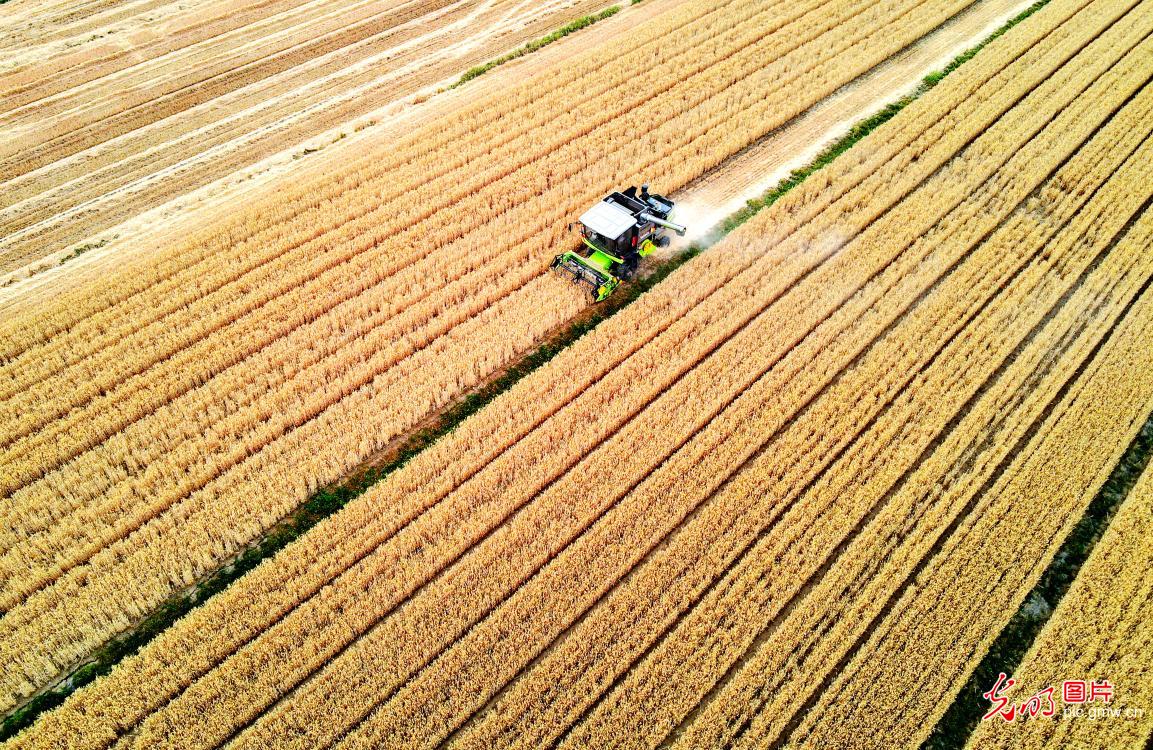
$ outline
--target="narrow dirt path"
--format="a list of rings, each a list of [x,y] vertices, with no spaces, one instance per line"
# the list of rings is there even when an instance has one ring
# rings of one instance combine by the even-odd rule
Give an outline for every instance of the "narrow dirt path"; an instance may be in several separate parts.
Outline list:
[[[833,141],[847,133],[852,125],[914,90],[925,75],[940,69],[1031,4],[1028,0],[985,0],[976,4],[913,46],[829,97],[792,122],[688,186],[677,195],[677,219],[691,228],[683,243],[700,238],[725,217],[739,210],[749,199],[758,197],[777,184],[793,170],[808,163]]]

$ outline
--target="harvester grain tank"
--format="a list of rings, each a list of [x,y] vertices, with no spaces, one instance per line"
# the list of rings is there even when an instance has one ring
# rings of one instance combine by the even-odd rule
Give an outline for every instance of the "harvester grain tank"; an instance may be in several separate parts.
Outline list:
[[[640,259],[669,244],[666,228],[683,237],[687,228],[668,220],[675,203],[663,196],[650,192],[646,183],[638,191],[635,186],[610,194],[579,217],[584,254],[577,251],[570,251],[557,255],[552,262],[552,267],[571,276],[574,282],[589,286],[594,300],[599,302],[611,295],[622,282],[631,278],[636,272]]]

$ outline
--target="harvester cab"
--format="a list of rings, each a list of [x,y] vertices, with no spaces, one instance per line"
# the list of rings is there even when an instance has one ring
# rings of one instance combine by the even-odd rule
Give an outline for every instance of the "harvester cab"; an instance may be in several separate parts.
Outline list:
[[[668,229],[683,237],[687,228],[668,220],[674,205],[673,201],[649,191],[647,183],[638,190],[635,186],[620,192],[613,192],[580,216],[579,223],[585,253],[569,251],[556,256],[551,266],[571,276],[574,282],[589,286],[595,301],[603,301],[622,283],[634,275],[642,258],[650,254],[658,247],[666,247],[670,242],[664,231]]]

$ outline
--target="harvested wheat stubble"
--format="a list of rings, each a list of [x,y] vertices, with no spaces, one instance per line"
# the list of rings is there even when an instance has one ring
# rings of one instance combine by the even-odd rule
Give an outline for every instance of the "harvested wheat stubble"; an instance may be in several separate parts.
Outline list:
[[[31,124],[36,128],[20,139],[0,139],[0,170],[9,180],[71,155],[289,69],[302,62],[348,46],[422,14],[419,8],[398,12],[399,2],[384,5],[363,0],[343,0],[284,32],[271,31],[247,42],[240,39],[247,29],[210,44],[200,44],[118,72],[47,99],[1,114],[0,122],[14,133]],[[445,0],[430,0],[428,10],[450,4]]]
[[[123,626],[168,591],[202,572],[271,522],[310,488],[298,475],[286,476],[273,468],[293,454],[310,456],[312,468],[303,470],[312,484],[338,476],[340,463],[349,461],[347,450],[333,436],[343,434],[334,427],[354,413],[364,413],[362,404],[388,404],[390,392],[373,383],[322,412],[319,417],[270,444],[256,443],[257,452],[173,507],[165,509],[166,500],[144,495],[151,508],[137,518],[146,525],[103,550],[10,612],[3,623],[19,639],[41,631],[31,623],[47,623],[62,618],[78,629],[80,616],[97,625],[82,640],[70,642],[67,634],[55,629],[50,643],[41,642],[41,653],[55,652],[54,660],[66,662],[90,648],[100,634]],[[780,109],[789,101],[800,107],[780,71],[744,78],[735,87],[732,82],[741,65],[758,64],[752,52],[727,59],[715,72],[711,85],[724,87],[724,95],[715,100],[685,90],[686,102],[703,101],[709,104],[702,119],[689,110],[677,118],[699,122],[695,143],[686,143],[695,134],[676,119],[647,137],[652,143],[624,144],[620,151],[644,155],[665,138],[665,131],[678,134],[676,141],[702,158],[716,159],[739,148],[757,133],[740,136],[732,131],[720,133],[710,126],[711,120],[730,114],[735,103],[744,103],[762,113],[786,118],[789,111]],[[838,16],[808,18],[803,27],[814,41],[832,33],[834,39],[810,44],[818,60],[808,60],[809,47],[795,46],[796,75],[816,75],[817,86],[809,93],[817,99],[903,43],[936,24],[954,10],[947,2],[906,8],[911,15],[893,17],[888,23],[901,26],[903,37],[886,27],[844,33],[834,22]],[[539,250],[512,250],[520,276],[507,283],[524,283],[540,270],[542,257],[553,243],[538,240]],[[656,163],[658,173],[668,172],[672,184],[685,181],[706,163],[688,163],[675,152]],[[360,453],[388,439],[394,424],[412,424],[406,415],[374,427],[374,436],[347,436],[344,440],[359,437]],[[580,175],[580,194],[592,195],[621,180],[607,174],[603,176]],[[220,508],[223,493],[246,497],[245,518],[237,520],[236,507]],[[852,54],[841,54],[835,67],[819,67],[819,57],[835,54],[842,48],[852,48]],[[114,588],[121,594],[115,608],[98,604],[103,592]],[[776,94],[762,100],[750,96],[750,92],[767,87]],[[231,520],[224,524],[235,537],[222,539],[220,532],[222,513]],[[435,406],[443,398],[430,383],[429,403]],[[49,676],[42,666],[36,666],[32,684]],[[26,663],[33,663],[23,646],[12,644],[7,653],[26,653]],[[866,10],[881,20],[889,10],[872,8]],[[859,42],[884,37],[886,47]],[[273,499],[264,503],[254,500],[254,491]],[[763,44],[781,47],[780,41],[770,35]],[[517,224],[515,211],[500,221]],[[386,372],[379,376],[394,377],[400,389],[400,374]],[[27,685],[18,674],[13,673],[14,684]],[[756,116],[758,127],[767,127],[765,117]],[[126,583],[138,598],[125,597]],[[128,575],[130,570],[151,571],[144,575]],[[561,309],[553,323],[570,314]],[[514,195],[503,199],[514,206],[517,202]],[[508,237],[508,231],[493,232],[493,236]],[[356,260],[370,266],[371,257]],[[576,208],[561,202],[563,211]],[[721,149],[715,152],[701,152],[702,148]],[[518,291],[522,305],[530,305]],[[838,34],[849,34],[838,42]]]
[[[1018,684],[1004,694],[1018,705],[1036,693],[1052,686],[1056,718],[1023,718],[1015,722],[985,721],[978,726],[966,747],[974,749],[1087,747],[1142,748],[1153,729],[1153,712],[1147,710],[1153,700],[1153,683],[1148,679],[1153,653],[1153,583],[1148,576],[1153,567],[1153,470],[1147,467],[1116,513],[1054,613],[1013,675]],[[1113,699],[1106,705],[1079,706],[1063,702],[1062,685],[1065,680],[1107,680],[1114,686]],[[1060,712],[1068,708],[1121,710],[1121,714],[1097,720],[1088,718],[1062,719]],[[1125,716],[1126,710],[1143,710],[1140,717]]]
[[[129,47],[107,40],[97,46],[80,44],[76,49],[67,48],[68,42],[56,41],[53,37],[68,36],[73,44],[80,34],[97,32],[99,21],[107,23],[108,19],[90,15],[80,24],[53,24],[48,28],[31,30],[10,20],[5,26],[7,40],[39,43],[44,50],[62,46],[70,51],[48,57],[24,58],[23,64],[0,75],[0,86],[5,92],[0,98],[0,107],[5,111],[60,92],[128,66],[141,59],[155,59],[169,52],[220,36],[240,27],[249,25],[303,3],[298,0],[257,0],[239,9],[229,0],[219,0],[199,6],[199,13],[191,17],[180,14],[174,21],[161,25],[143,21],[139,10],[129,10],[125,22],[138,25],[133,44]],[[48,9],[39,8],[35,19],[48,27]]]

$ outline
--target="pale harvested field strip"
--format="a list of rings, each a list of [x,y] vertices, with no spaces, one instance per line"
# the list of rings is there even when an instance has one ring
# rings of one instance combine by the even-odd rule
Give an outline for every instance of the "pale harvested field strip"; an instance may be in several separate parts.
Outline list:
[[[185,14],[176,3],[165,3],[157,10],[131,13],[119,23],[108,23],[93,15],[82,25],[50,25],[43,10],[28,22],[9,18],[3,23],[11,55],[0,78],[0,107],[5,111],[60,92],[116,71],[257,22],[296,6],[308,5],[304,0],[257,0],[240,8],[230,5],[228,0],[212,0],[201,5],[197,14]],[[35,83],[37,72],[47,77],[38,88]],[[122,41],[125,34],[130,35],[131,44]]]
[[[251,690],[253,686],[231,681],[228,687],[215,694],[207,694],[196,704],[181,710],[181,716],[196,716],[207,706],[220,706],[216,701],[223,700],[230,702],[236,699],[238,706],[220,707],[226,715],[231,715],[234,710],[244,710],[240,707],[251,704],[251,696],[242,694],[244,690]],[[165,730],[154,729],[152,733],[146,735],[152,743],[162,736],[169,736],[169,732],[178,731],[172,727],[182,723],[177,720],[164,723]],[[252,675],[251,669],[239,664],[235,669],[235,675]],[[340,621],[347,624],[353,616],[347,609],[343,609]],[[452,518],[460,518],[462,514],[458,511],[453,511],[447,514]],[[251,658],[257,664],[262,663],[259,654],[252,654]],[[262,739],[256,739],[255,742],[270,741],[266,734]],[[589,474],[588,470],[580,472],[581,476]],[[317,638],[316,641],[325,642],[325,638]],[[339,692],[343,696],[347,701],[347,693]],[[373,580],[366,575],[363,580]],[[628,440],[621,440],[622,444],[627,444]],[[789,310],[798,306],[789,305]],[[188,738],[183,738],[180,742],[186,742]],[[571,497],[571,491],[564,496]],[[317,658],[324,658],[321,653]],[[185,704],[190,699],[183,699]],[[421,537],[427,539],[426,534]],[[678,403],[673,399],[672,403]]]
[[[220,51],[202,43],[163,58],[155,64],[142,64],[80,86],[67,96],[58,95],[0,115],[0,122],[9,132],[21,134],[18,140],[0,141],[0,173],[8,180],[80,151],[294,66],[301,61],[345,47],[401,23],[420,17],[425,11],[418,0],[396,0],[401,7],[410,6],[399,13],[366,0],[345,0],[350,7],[325,13],[279,35],[256,36],[250,41],[219,40]],[[423,0],[432,10],[453,0]],[[138,84],[130,80],[138,68],[141,78]],[[64,109],[74,97],[79,106]]]
[[[135,131],[129,136],[147,149],[127,156],[113,140],[95,149],[114,161],[101,169],[86,151],[72,160],[80,174],[71,181],[2,211],[11,218],[11,232],[0,243],[0,262],[6,270],[20,269],[49,253],[110,228],[270,156],[284,152],[284,143],[296,143],[343,125],[366,113],[461,71],[468,63],[478,63],[492,55],[470,38],[460,38],[460,30],[470,19],[463,17],[429,36],[416,38],[408,50],[376,52],[388,65],[369,59],[305,84],[304,88],[282,91],[278,82],[273,98],[256,102],[252,108],[187,133],[180,123],[192,110],[170,119],[177,138],[152,147],[149,142],[156,134]],[[546,33],[562,23],[569,13],[582,14],[600,6],[593,0],[582,0],[566,11],[560,3],[535,9],[540,17],[498,32],[492,24],[509,22],[481,19],[475,23],[481,39],[511,33],[526,40]],[[199,108],[211,118],[220,117],[225,107],[215,99]],[[67,171],[54,166],[41,172],[49,182],[56,182]],[[435,50],[435,39],[455,39],[445,47]]]
[[[117,0],[90,0],[76,3],[43,4],[38,2],[9,3],[9,9],[5,9],[4,26],[8,32],[11,43],[16,46],[24,46],[45,38],[69,38],[100,31],[104,27],[135,16],[151,17],[171,11],[174,4],[168,0],[138,0],[134,2],[121,2]]]
[[[197,14],[185,16],[181,13],[160,23],[128,17],[112,36],[105,33],[102,43],[88,42],[71,51],[60,38],[65,31],[36,30],[32,42],[49,55],[22,55],[20,67],[0,74],[0,111],[7,111],[68,90],[123,69],[232,32],[293,8],[313,4],[297,0],[257,0],[238,8],[228,0],[201,5]],[[130,46],[117,42],[117,35],[131,33],[133,41]],[[78,32],[70,30],[69,35],[75,37]]]
[[[1108,475],[1127,444],[1153,409],[1153,383],[1148,338],[1153,327],[1153,292],[1149,288],[1150,274],[1146,268],[1137,275],[1145,290],[1099,356],[1061,398],[1049,419],[1028,440],[1028,445],[974,504],[961,525],[917,575],[918,587],[903,587],[899,597],[890,600],[878,627],[872,631],[816,707],[821,711],[833,697],[848,698],[865,687],[858,681],[871,669],[867,660],[892,654],[912,671],[878,688],[875,705],[888,709],[905,706],[909,697],[896,692],[911,682],[916,683],[927,721],[913,726],[867,718],[840,703],[835,710],[845,732],[855,732],[867,722],[876,747],[921,742],[953,698],[973,667],[1046,567],[1064,537]],[[1148,259],[1153,215],[1147,211],[1133,228],[1130,252]],[[793,744],[820,745],[833,726],[815,727],[806,720],[790,739]],[[1020,513],[1021,507],[1035,497],[1047,497],[1052,504],[1047,513]],[[950,600],[943,593],[956,587],[972,593],[965,601]],[[1123,438],[1105,443],[1098,438],[1105,433]],[[919,668],[929,660],[938,666],[933,671]]]
[[[1099,744],[1110,747],[1142,747],[1153,726],[1153,714],[1147,710],[1153,697],[1153,684],[1147,679],[1153,647],[1153,582],[1148,574],[1153,565],[1153,472],[1148,466],[1134,485],[1051,617],[1012,676],[1018,684],[1005,694],[1017,703],[1046,688],[1055,687],[1054,702],[1058,712],[1071,705],[1063,702],[1060,685],[1066,680],[1107,680],[1114,685],[1114,697],[1108,709],[1141,709],[1146,714],[1141,718],[1050,720],[1039,719],[1010,723],[987,721],[977,727],[966,746],[975,750],[1016,747],[1027,749]]]
[[[85,195],[57,194],[88,173],[108,179],[121,176],[110,168],[144,151],[155,155],[159,147],[188,140],[207,128],[230,128],[222,134],[240,135],[261,123],[270,122],[288,113],[281,108],[288,105],[301,109],[322,100],[318,87],[325,87],[328,98],[343,88],[349,89],[429,54],[432,44],[412,50],[412,40],[458,31],[462,22],[476,21],[476,9],[465,4],[453,13],[430,18],[423,16],[407,21],[399,18],[387,29],[353,46],[305,59],[281,72],[240,87],[182,111],[145,125],[12,180],[0,206],[6,207],[0,229],[6,236],[45,218],[48,214],[32,212],[37,205],[53,198],[58,211],[86,200]],[[201,152],[224,139],[197,141]],[[176,153],[187,157],[197,152],[189,144]],[[279,99],[294,96],[290,104],[272,107]],[[375,59],[376,64],[366,70],[365,62]],[[230,130],[244,124],[246,131]],[[156,167],[179,160],[174,157]],[[378,60],[387,52],[390,59]],[[406,51],[408,56],[393,59]],[[504,3],[506,10],[516,5]],[[489,22],[482,15],[479,23]],[[112,182],[108,190],[120,183]]]
[[[42,113],[45,130],[33,139],[30,145],[42,147],[73,129],[82,129],[94,114],[113,115],[185,90],[193,91],[201,84],[209,84],[223,74],[239,72],[259,61],[261,56],[271,56],[274,63],[307,39],[305,30],[309,23],[315,24],[317,37],[331,36],[345,25],[354,27],[361,21],[372,18],[375,10],[364,0],[343,0],[333,5],[308,4],[276,17],[261,20],[254,24],[155,58],[144,60],[103,78],[85,83],[75,89],[53,95],[0,115],[11,137],[37,122],[37,113]],[[399,7],[409,6],[403,17],[418,15],[420,9],[412,7],[414,0],[389,0]],[[112,93],[118,86],[125,90],[120,103]],[[189,65],[201,65],[201,71],[187,69]]]
[[[329,431],[337,420],[350,413],[363,412],[369,403],[384,404],[391,389],[380,391],[374,388],[357,394],[357,398],[340,404],[340,408],[326,413],[314,424],[310,423],[308,431],[295,431],[287,441],[277,444],[274,449],[265,449],[253,460],[248,461],[223,484],[217,483],[183,504],[177,514],[167,514],[141,530],[144,534],[129,541],[127,545],[117,545],[102,552],[95,559],[99,567],[114,577],[125,575],[129,569],[152,571],[143,577],[132,577],[145,601],[151,601],[164,590],[156,587],[156,581],[177,573],[170,563],[166,573],[160,562],[174,550],[180,550],[179,558],[186,558],[190,551],[192,555],[185,564],[191,565],[178,575],[184,580],[211,564],[209,560],[235,548],[233,541],[220,539],[219,532],[213,531],[211,545],[188,543],[187,538],[183,544],[172,536],[178,522],[181,535],[203,535],[212,514],[229,513],[230,518],[237,519],[236,508],[221,508],[212,498],[227,487],[239,497],[249,497],[257,485],[267,488],[267,473],[270,462],[279,461],[291,450],[298,451],[297,455],[310,455],[316,468],[303,473],[314,481],[325,481],[336,467],[332,464],[344,449],[332,443]],[[123,627],[124,618],[134,616],[123,608],[128,602],[118,602],[116,612],[100,612],[98,607],[80,605],[77,585],[84,581],[85,598],[102,588],[103,584],[96,585],[93,579],[93,568],[88,566],[77,575],[69,575],[63,585],[44,592],[44,596],[37,595],[35,605],[30,599],[27,604],[9,613],[1,624],[17,628],[39,617],[36,612],[47,613],[64,604],[70,609],[80,606],[86,619],[110,618],[101,627]],[[286,477],[282,481],[290,481],[297,490],[276,492],[266,505],[254,507],[251,499],[244,513],[250,515],[243,528],[234,522],[228,525],[244,538],[272,521],[298,493],[305,489],[303,480]],[[61,645],[60,656],[67,660],[95,636],[87,636],[84,641],[67,642],[68,636],[58,630],[63,639],[52,639]],[[377,431],[394,429],[395,422],[389,419],[372,428]],[[302,450],[303,441],[315,441],[322,450]],[[79,625],[77,618],[79,611],[66,617],[70,627]],[[130,548],[132,561],[121,565],[120,558]],[[189,518],[192,513],[198,518],[195,525],[184,519]],[[13,647],[12,654],[25,652],[25,647]],[[744,92],[738,87],[732,95],[739,98]],[[114,584],[123,597],[124,593],[122,584]],[[773,106],[771,101],[757,103],[765,107]],[[910,35],[918,33],[915,27],[909,30]],[[139,605],[132,602],[131,607],[134,612]],[[363,438],[360,445],[365,445],[368,438]],[[142,540],[152,540],[142,547]],[[900,38],[891,42],[899,46]],[[646,144],[640,144],[639,149],[646,149]],[[821,96],[819,88],[813,96]],[[749,84],[757,85],[755,77]],[[837,75],[851,75],[846,71]],[[707,119],[700,127],[707,127]],[[687,169],[682,161],[680,169]],[[213,522],[212,529],[219,525]],[[115,560],[115,566],[108,567]]]
[[[847,554],[844,549],[871,551],[891,532],[872,520],[877,514],[913,522],[919,514],[903,509],[905,501],[886,500],[886,488],[908,479],[902,472],[921,463],[920,448],[935,445],[935,432],[948,423],[966,395],[985,391],[966,369],[966,361],[941,360],[954,372],[940,401],[939,427],[929,431],[909,416],[932,406],[914,407],[913,389],[899,399],[900,406],[879,423],[880,443],[863,443],[844,456],[840,467],[824,476],[774,528],[749,557],[654,652],[622,686],[611,711],[600,709],[602,722],[619,715],[621,696],[641,697],[635,711],[688,711],[697,700],[688,684],[707,691],[750,642],[769,642],[758,655],[759,670],[748,668],[745,681],[725,686],[723,708],[748,714],[765,700],[775,700],[771,716],[782,722],[790,715],[783,706],[798,699],[790,685],[816,685],[821,677],[786,670],[789,655],[800,660],[817,643],[844,644],[838,633],[826,633],[838,614],[828,610],[846,594],[834,586],[863,585],[874,577],[853,567],[883,562],[885,554]],[[1054,347],[1054,340],[1033,337],[1024,357],[1018,351],[1005,359],[1008,349],[992,349],[997,358],[980,367],[991,368],[1004,360],[1014,377],[990,390],[1000,394],[997,407],[964,419],[930,463],[935,467],[948,466],[971,449],[973,431],[1011,411],[1013,400],[1032,394],[1038,359],[1052,359],[1065,345]],[[1117,270],[1135,264],[1137,256],[1131,255],[1093,274],[1094,285],[1061,302],[1069,312],[1049,327],[1079,335],[1081,301],[1097,316],[1094,297],[1109,292]],[[730,741],[743,726],[739,713],[717,717],[718,706],[711,706],[688,729],[692,745],[715,745]],[[1043,257],[1036,260],[1036,268],[1059,274],[1041,288],[1049,300],[1081,282]],[[940,475],[922,468],[900,492],[925,492]],[[1105,315],[1093,336],[1080,345],[1080,359],[1111,324]],[[1073,260],[1082,268],[1092,267],[1095,248],[1080,248]],[[812,518],[831,518],[837,521],[816,527],[821,536],[812,538],[802,531]],[[988,251],[1003,253],[1020,240],[1010,232]],[[896,450],[900,460],[877,460],[877,451]],[[1041,320],[1045,307],[1022,306],[1025,313]],[[1065,382],[1079,360],[1074,358],[1055,383]],[[660,716],[643,720],[662,733]],[[1112,307],[1115,320],[1128,296]],[[838,535],[847,533],[847,541],[838,541]],[[684,692],[670,694],[673,685]],[[769,622],[767,633],[757,634]]]
[[[408,727],[422,734],[429,732],[431,727],[439,727],[438,719],[432,717],[426,725],[424,718],[439,716],[439,712],[452,708],[447,703],[448,697],[456,693],[447,686],[435,687],[436,683],[443,679],[455,680],[470,663],[477,666],[484,665],[483,669],[491,670],[493,665],[485,659],[479,659],[478,654],[497,648],[504,634],[510,636],[516,633],[517,648],[526,648],[526,642],[547,643],[549,637],[540,625],[528,626],[528,622],[542,605],[535,595],[526,602],[513,608],[524,613],[516,616],[502,612],[505,607],[495,610],[484,627],[473,628],[466,640],[468,646],[459,652],[455,648],[447,662],[433,666],[425,675],[417,695],[435,696],[428,705],[406,703],[410,700],[419,700],[408,694],[416,689],[411,682],[402,694],[407,696],[406,702],[386,711],[388,717],[380,723],[390,720],[401,725],[406,725],[406,717],[422,716],[422,722]],[[549,600],[549,609],[554,615],[552,627],[560,627],[556,621],[558,614],[558,601],[567,601],[567,595],[559,593],[574,587],[582,588],[593,585],[588,580],[588,576],[573,576],[572,564],[586,571],[595,559],[597,566],[609,566],[609,560],[623,554],[616,574],[606,573],[612,581],[612,575],[618,575],[629,569],[629,558],[633,559],[651,543],[628,538],[622,528],[614,530],[606,530],[601,533],[604,540],[612,540],[611,547],[604,549],[591,549],[568,557],[569,553],[565,552],[550,565],[556,566],[556,570],[547,575],[542,574],[539,580],[534,580],[532,585],[540,587],[535,590]],[[591,634],[603,633],[610,623],[618,623],[610,626],[616,635],[605,635],[607,642],[619,643],[635,627],[632,617],[625,617],[623,612],[636,613],[661,612],[662,606],[655,602],[641,603],[635,601],[613,609],[589,628],[587,638],[575,638],[575,643],[586,645],[591,642],[604,642]],[[556,682],[558,674],[571,674],[574,678],[585,674],[586,665],[575,665],[572,653],[560,657],[554,666],[562,663],[566,665],[564,670],[551,670],[545,667],[541,673],[545,680],[538,684],[549,684],[549,691],[557,688]],[[474,673],[471,678],[466,675],[457,685],[469,687],[461,695],[461,700],[474,701],[482,685],[499,685],[502,678],[495,674],[480,675]],[[835,420],[835,413],[844,411],[842,404],[857,402],[873,403],[871,398],[862,399],[846,394],[833,399],[830,414],[821,413],[819,423],[825,425]],[[644,596],[657,595],[664,596],[668,594],[668,582],[642,576],[642,580],[636,582]],[[796,486],[785,470],[787,452],[785,456],[773,456],[770,462],[774,479],[792,486]],[[665,487],[652,498],[660,497],[660,507],[665,510],[679,502],[677,498],[680,493],[671,487]],[[503,669],[514,669],[520,658],[512,651],[501,651],[504,657],[493,660]],[[777,409],[791,401],[789,389],[776,386],[767,390],[775,395]],[[370,741],[404,744],[417,741],[415,737],[389,737],[384,739],[379,735],[373,735]],[[703,549],[712,549],[707,541],[698,538],[689,540],[687,548],[695,554]],[[891,367],[866,368],[865,373],[877,372],[905,373],[909,368],[895,365]],[[725,471],[697,470],[683,471],[679,475],[686,478],[700,474],[711,476],[719,474],[724,477]],[[816,470],[811,465],[814,461],[814,450],[797,451],[796,455],[806,455],[806,470]],[[924,267],[932,279],[937,270],[948,263],[927,262]],[[556,718],[555,704],[549,710],[539,706],[536,715]],[[935,310],[926,314],[928,320],[937,326],[941,318],[940,311]],[[730,517],[737,512],[735,508],[728,507],[718,515],[717,519]],[[649,502],[639,502],[635,506],[642,515],[647,508],[655,507]],[[917,296],[913,294],[897,293],[891,294],[894,299],[913,299]],[[571,695],[587,698],[589,694],[587,689],[577,688]],[[765,421],[749,417],[747,422],[761,428],[765,426]],[[970,278],[955,282],[966,289],[973,282]],[[715,529],[718,521],[714,520],[703,523],[705,529]],[[973,266],[982,273],[988,273],[984,264],[974,262]],[[974,287],[980,289],[996,289],[998,285],[995,281],[991,286],[984,284]],[[944,295],[944,304],[948,307],[954,303],[954,299]],[[588,740],[593,746],[604,746],[601,739]],[[626,729],[621,733],[632,738],[639,735]],[[538,737],[532,740],[524,739],[531,744],[549,739]],[[604,677],[587,676],[594,684]],[[535,633],[532,639],[525,638],[525,632]],[[520,734],[525,727],[518,724],[516,732]],[[856,318],[856,313],[845,310],[845,314]],[[909,288],[900,288],[893,291],[908,292]],[[523,588],[513,599],[522,597]],[[740,503],[745,495],[739,495],[736,501]],[[722,454],[726,451],[714,451],[712,455]],[[890,386],[891,392],[896,393],[896,387]],[[791,425],[789,430],[800,429]],[[872,339],[861,334],[866,341]],[[953,331],[960,329],[959,322]],[[925,342],[923,337],[913,337]],[[562,562],[567,556],[569,562]]]
[[[173,197],[188,194],[265,158],[278,154],[285,159],[284,144],[302,142],[319,133],[346,126],[341,135],[360,127],[350,121],[413,93],[503,51],[503,47],[484,48],[479,43],[487,38],[533,38],[551,31],[570,16],[595,10],[601,5],[593,0],[566,1],[534,8],[539,18],[508,21],[481,18],[475,22],[478,38],[461,37],[461,30],[475,26],[466,16],[412,41],[407,49],[374,53],[385,64],[369,59],[305,84],[304,88],[281,91],[282,84],[265,81],[258,86],[275,91],[273,98],[258,102],[252,108],[113,163],[91,175],[85,175],[7,210],[19,228],[0,241],[0,263],[7,270],[26,268],[47,253],[140,217],[141,212],[171,204]],[[94,149],[111,159],[123,156],[113,140]],[[214,118],[224,109],[218,99],[199,108]],[[87,169],[89,151],[71,158],[77,169]],[[136,130],[127,137],[147,144],[155,135]],[[181,130],[180,121],[195,113],[191,110],[171,119],[172,129]],[[54,182],[57,169],[41,170],[41,176]],[[436,40],[449,40],[438,50]],[[341,136],[334,135],[327,148]]]
[[[168,0],[139,0],[135,2],[120,2],[116,0],[98,0],[71,4],[61,3],[56,6],[46,6],[38,2],[9,3],[10,7],[5,9],[4,24],[9,32],[11,41],[15,46],[36,41],[46,30],[50,35],[55,28],[62,35],[75,35],[91,30],[95,24],[105,23],[136,14],[150,12],[169,4]]]
[[[6,206],[61,186],[83,174],[84,169],[92,171],[146,149],[157,147],[170,139],[216,123],[227,122],[229,117],[278,96],[287,96],[297,89],[327,86],[330,97],[345,89],[354,90],[357,82],[355,73],[361,71],[361,79],[371,75],[373,65],[429,38],[448,33],[476,20],[478,32],[484,34],[489,23],[499,23],[504,11],[519,4],[508,1],[491,5],[468,2],[446,4],[444,8],[418,7],[401,12],[384,12],[389,22],[366,36],[337,49],[313,50],[287,50],[281,55],[286,59],[263,75],[225,88],[212,88],[180,110],[153,114],[148,110],[158,101],[166,101],[167,94],[131,107],[124,105],[128,97],[119,97],[110,102],[120,116],[134,118],[130,127],[110,133],[100,141],[54,157],[37,168],[12,176],[13,192],[5,199]],[[3,231],[6,236],[31,225],[30,219],[8,209]],[[556,8],[546,2],[533,12],[545,17]],[[96,81],[91,84],[99,90],[127,85]],[[382,73],[392,67],[401,67],[405,60],[385,60]],[[427,44],[417,52],[428,55],[435,51],[435,44]],[[67,113],[61,115],[65,127],[72,127],[74,118]],[[221,75],[238,75],[245,66],[236,66]],[[98,129],[108,118],[90,123],[89,129]],[[199,63],[182,62],[177,71]],[[260,58],[261,65],[273,64],[268,58]],[[177,92],[200,91],[186,86]],[[307,99],[298,105],[302,110],[310,103]],[[42,128],[52,123],[45,118]],[[319,101],[314,90],[312,102]],[[133,116],[139,110],[146,116]]]

